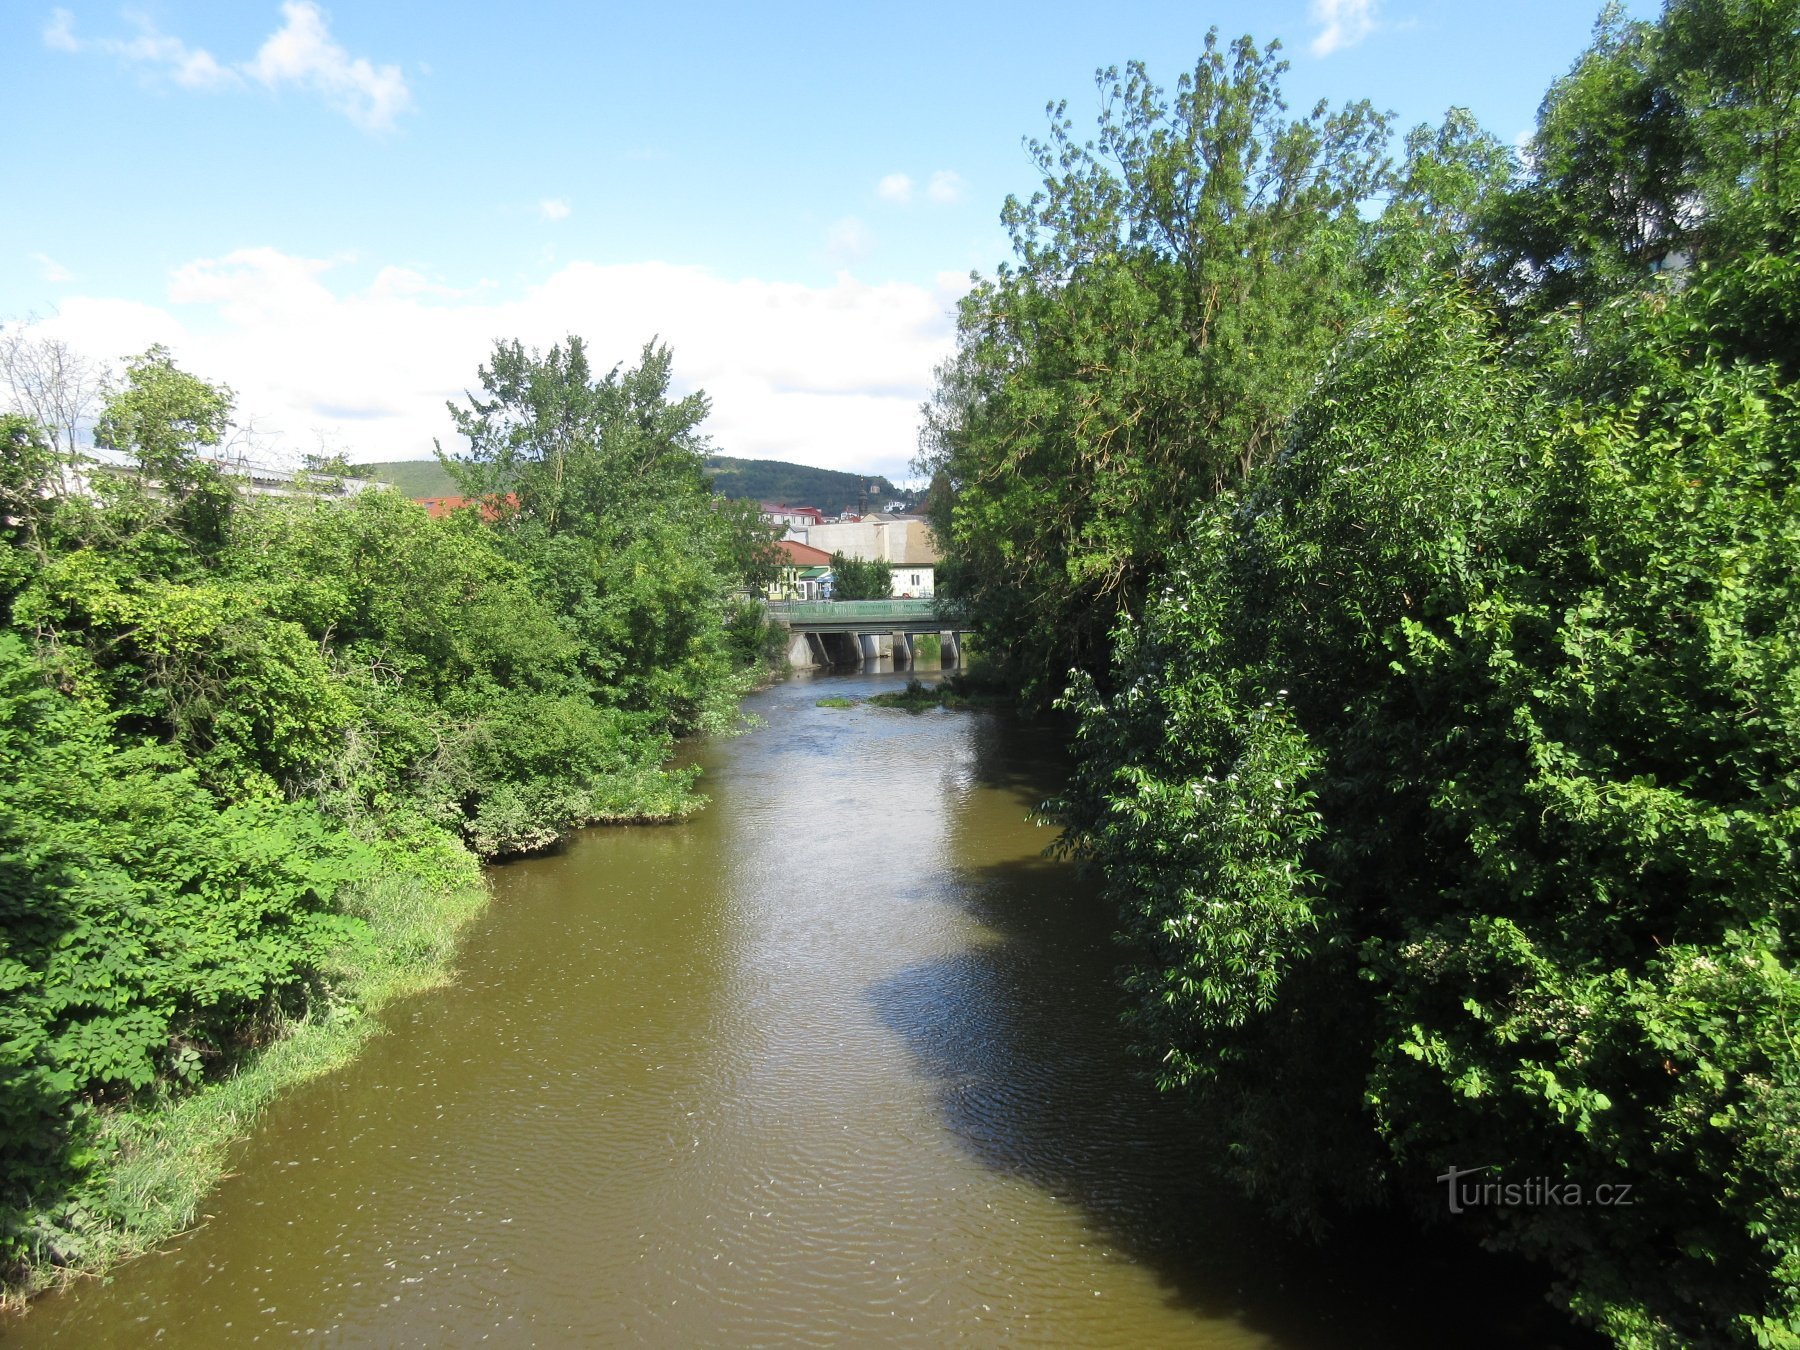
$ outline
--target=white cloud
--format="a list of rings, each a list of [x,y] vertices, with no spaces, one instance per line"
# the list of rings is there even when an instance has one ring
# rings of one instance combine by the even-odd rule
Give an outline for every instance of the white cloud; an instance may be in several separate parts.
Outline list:
[[[393,64],[375,66],[365,58],[354,58],[331,37],[325,13],[310,0],[287,0],[281,7],[285,24],[270,36],[244,70],[272,91],[290,83],[319,94],[324,101],[367,130],[389,130],[396,116],[412,106],[411,94],[400,68]]]
[[[127,60],[161,68],[180,87],[196,90],[217,90],[239,86],[243,82],[238,74],[222,65],[205,49],[191,48],[177,38],[157,32],[147,19],[138,17],[135,21],[141,26],[138,36],[129,40],[106,40],[99,44],[102,48]]]
[[[1359,43],[1375,29],[1374,8],[1375,0],[1312,0],[1310,18],[1321,28],[1309,47],[1314,56],[1323,58],[1336,51]]]
[[[158,31],[147,16],[135,13],[128,16],[138,31],[134,37],[85,40],[75,35],[73,14],[64,9],[56,9],[42,34],[45,45],[51,49],[76,54],[91,50],[107,53],[123,60],[156,69],[185,89],[214,90],[242,85],[241,75],[219,63],[206,49],[190,47],[181,40]]]
[[[74,279],[73,275],[68,269],[43,252],[34,252],[30,256],[39,264],[43,280],[49,283],[56,284],[69,282]]]
[[[934,202],[942,204],[952,204],[961,200],[964,188],[963,179],[952,170],[939,170],[932,175],[927,190],[928,197]]]
[[[159,32],[148,18],[140,14],[130,16],[138,31],[134,37],[84,40],[75,34],[72,13],[57,8],[42,35],[47,48],[71,53],[102,52],[162,74],[182,88],[209,91],[241,88],[252,81],[275,93],[288,84],[311,92],[367,131],[390,130],[396,117],[413,106],[410,90],[398,65],[375,66],[365,58],[354,58],[331,37],[325,12],[309,0],[288,0],[282,6],[283,24],[265,40],[252,60],[225,64],[204,48],[190,47],[182,39]]]
[[[563,220],[569,217],[572,209],[569,203],[564,199],[554,198],[546,198],[539,202],[538,209],[544,219],[554,222]]]
[[[833,222],[826,232],[826,250],[829,256],[842,264],[852,264],[868,257],[874,248],[875,238],[862,220],[852,215]]]
[[[569,262],[521,294],[501,299],[484,287],[461,293],[404,268],[386,267],[364,288],[338,285],[337,264],[259,247],[188,263],[172,272],[166,306],[150,306],[99,297],[65,298],[44,330],[99,358],[113,359],[164,341],[184,367],[237,389],[240,411],[296,453],[328,441],[365,460],[427,456],[434,436],[453,441],[444,402],[459,399],[499,336],[546,348],[573,331],[588,339],[597,366],[632,360],[651,336],[672,346],[680,391],[705,388],[715,409],[705,428],[723,453],[903,476],[915,446],[918,407],[930,392],[932,370],[952,349],[952,305],[967,281],[947,275],[934,289],[904,284],[866,285],[844,274],[828,287],[721,277],[704,269],[656,262],[614,266]]]
[[[915,185],[910,176],[901,172],[893,172],[880,179],[876,188],[877,195],[884,200],[898,204],[905,204],[911,201]]]

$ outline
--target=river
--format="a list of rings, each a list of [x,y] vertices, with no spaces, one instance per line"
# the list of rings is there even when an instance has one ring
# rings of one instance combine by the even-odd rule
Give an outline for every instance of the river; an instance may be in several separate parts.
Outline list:
[[[1516,1270],[1439,1245],[1346,1232],[1322,1249],[1290,1243],[1209,1179],[1177,1109],[1133,1078],[1121,1044],[1107,918],[1071,870],[1042,856],[1051,835],[1028,818],[1060,771],[1053,741],[993,714],[817,707],[818,698],[898,687],[891,674],[794,679],[747,701],[763,726],[696,747],[711,806],[681,826],[587,830],[558,853],[493,868],[494,905],[468,932],[456,985],[399,1004],[358,1062],[279,1101],[246,1142],[198,1229],[160,1253],[41,1301],[6,1333],[19,1346],[466,1345],[1008,1344],[1241,1347],[1490,1346],[1577,1343]]]

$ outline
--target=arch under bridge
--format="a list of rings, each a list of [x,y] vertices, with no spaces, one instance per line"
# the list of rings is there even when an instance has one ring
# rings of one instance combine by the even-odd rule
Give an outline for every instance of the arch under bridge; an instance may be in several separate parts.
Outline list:
[[[947,670],[960,666],[963,652],[963,633],[932,599],[768,602],[769,618],[788,630],[787,656],[790,665],[799,670],[862,664],[869,661],[888,662],[896,669],[938,666]],[[934,635],[937,658],[931,661],[931,643],[919,639]]]

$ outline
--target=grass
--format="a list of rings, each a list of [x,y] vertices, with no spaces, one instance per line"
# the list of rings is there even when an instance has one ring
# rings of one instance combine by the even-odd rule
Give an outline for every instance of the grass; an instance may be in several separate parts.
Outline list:
[[[1004,691],[973,684],[958,676],[952,676],[932,685],[910,678],[904,690],[872,696],[867,702],[877,706],[901,709],[916,714],[935,707],[957,710],[1011,707],[1011,702]]]
[[[322,991],[307,1016],[272,1027],[266,1045],[245,1055],[232,1072],[194,1092],[164,1095],[131,1108],[102,1114],[95,1141],[101,1159],[72,1206],[73,1232],[59,1235],[59,1261],[34,1263],[0,1291],[0,1306],[16,1307],[33,1294],[148,1251],[194,1226],[205,1198],[226,1174],[232,1148],[279,1093],[347,1064],[380,1026],[375,1015],[392,1000],[449,983],[459,933],[487,904],[488,894],[473,855],[440,835],[388,844],[385,868],[344,896],[344,909],[366,921],[367,936],[340,949],[325,972]]]
[[[856,700],[842,696],[828,696],[817,700],[815,706],[826,708],[850,708],[856,705]]]

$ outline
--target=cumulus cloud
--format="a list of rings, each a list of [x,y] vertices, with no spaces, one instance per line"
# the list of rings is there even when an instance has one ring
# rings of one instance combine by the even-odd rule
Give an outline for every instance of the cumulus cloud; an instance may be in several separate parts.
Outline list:
[[[289,85],[311,93],[367,131],[390,130],[397,116],[412,106],[411,92],[398,65],[375,65],[365,58],[354,57],[331,37],[326,13],[310,0],[289,0],[281,6],[283,23],[247,62],[223,63],[208,51],[157,30],[147,16],[130,16],[138,31],[134,37],[85,39],[76,35],[72,13],[57,8],[42,35],[47,48],[71,53],[100,52],[163,75],[182,88],[209,91],[243,88],[253,82],[274,93]]]
[[[1336,51],[1360,43],[1374,28],[1374,0],[1312,0],[1310,16],[1319,29],[1310,46],[1313,55],[1323,58]]]
[[[910,176],[901,172],[893,172],[880,179],[876,187],[877,195],[884,200],[899,204],[905,204],[911,201],[914,190],[914,183]]]
[[[400,68],[392,64],[376,66],[365,58],[354,58],[331,37],[324,12],[310,0],[288,0],[282,6],[283,26],[270,36],[245,68],[248,74],[273,91],[288,83],[311,91],[366,130],[385,130],[392,126],[395,118],[411,106],[411,94]]]
[[[538,209],[544,219],[554,222],[563,220],[569,217],[572,209],[569,203],[564,199],[556,198],[547,198],[540,201]]]
[[[952,170],[939,170],[932,175],[927,190],[928,197],[934,202],[941,204],[952,204],[961,200],[964,188],[963,179]]]
[[[183,265],[171,273],[166,304],[155,306],[91,296],[64,299],[43,330],[97,357],[113,359],[163,341],[186,369],[231,385],[259,430],[296,454],[327,441],[364,460],[428,457],[434,436],[455,443],[444,401],[459,399],[499,336],[544,348],[573,332],[587,338],[597,364],[634,359],[651,336],[671,346],[681,392],[703,387],[713,400],[707,430],[723,454],[794,460],[837,468],[904,476],[916,441],[917,409],[930,392],[932,371],[953,346],[952,306],[967,282],[949,275],[933,287],[864,284],[846,275],[827,286],[723,278],[704,269],[653,262],[627,265],[565,264],[519,295],[501,298],[485,287],[459,292],[404,268],[385,267],[365,286],[342,284],[344,264],[253,247]]]

